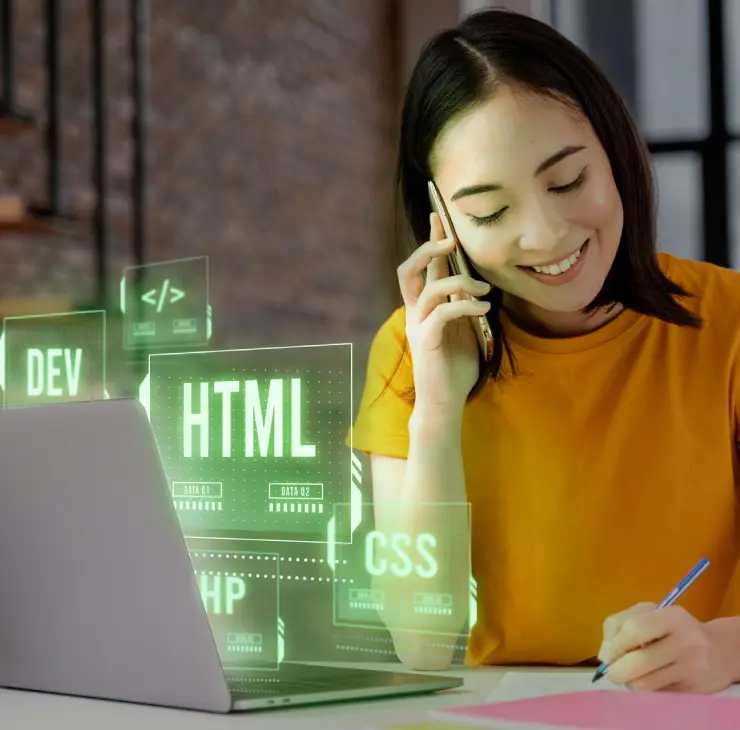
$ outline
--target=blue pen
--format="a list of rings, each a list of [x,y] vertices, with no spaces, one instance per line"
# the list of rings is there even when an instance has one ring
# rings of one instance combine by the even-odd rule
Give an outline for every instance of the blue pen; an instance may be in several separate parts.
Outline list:
[[[711,563],[705,558],[702,558],[697,564],[665,598],[657,605],[655,611],[669,606],[676,602],[680,597],[696,579]],[[609,665],[605,663],[601,663],[592,680],[592,683],[598,680],[605,675]]]

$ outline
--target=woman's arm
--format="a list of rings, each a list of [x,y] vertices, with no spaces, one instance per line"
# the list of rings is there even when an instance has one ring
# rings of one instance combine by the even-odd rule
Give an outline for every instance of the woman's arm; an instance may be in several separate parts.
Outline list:
[[[380,614],[391,633],[398,657],[405,665],[417,670],[440,670],[451,665],[455,643],[468,617],[468,580],[470,572],[470,534],[464,476],[461,443],[462,411],[433,411],[414,409],[409,425],[410,446],[407,460],[373,455],[372,468],[375,508],[376,529],[388,535],[402,532],[412,536],[428,532],[436,538],[437,572],[431,577],[421,577],[413,573],[402,580],[388,572],[374,579],[373,586],[384,592],[384,608]],[[416,592],[452,594],[452,614],[435,623],[435,630],[454,635],[449,637],[398,630],[403,626],[413,625],[413,599]],[[455,508],[426,507],[421,503],[458,504]],[[450,648],[439,647],[448,641]]]

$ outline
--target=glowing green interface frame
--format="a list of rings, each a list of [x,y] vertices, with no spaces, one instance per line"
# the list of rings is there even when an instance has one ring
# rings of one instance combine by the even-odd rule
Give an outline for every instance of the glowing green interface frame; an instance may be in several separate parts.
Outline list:
[[[172,498],[188,544],[198,585],[225,668],[277,670],[284,656],[285,632],[280,615],[280,554],[236,549],[243,541],[326,544],[328,566],[332,574],[332,621],[338,627],[387,630],[382,614],[388,598],[373,582],[379,578],[392,580],[386,586],[415,584],[404,609],[405,623],[392,629],[457,638],[446,619],[461,612],[453,596],[467,595],[468,633],[477,620],[477,589],[468,565],[468,574],[453,575],[445,586],[439,586],[439,557],[446,548],[431,530],[386,533],[372,528],[374,504],[362,501],[362,464],[352,449],[353,392],[352,343],[149,354],[147,370],[138,395],[148,414],[171,489]],[[0,378],[5,406],[106,397],[106,312],[98,310],[5,318],[0,337]],[[169,279],[154,303],[163,317],[172,317],[181,292]],[[416,505],[425,511],[463,509],[469,519],[469,503]]]
[[[0,340],[0,384],[3,394],[3,406],[8,407],[71,401],[102,400],[108,397],[106,382],[106,313],[103,309],[86,311],[7,317],[3,319]]]
[[[329,524],[327,547],[327,561],[337,579],[333,581],[333,624],[339,627],[385,630],[389,628],[379,614],[385,608],[386,594],[373,585],[373,579],[383,576],[402,589],[407,581],[414,580],[415,588],[404,611],[406,617],[403,623],[392,627],[396,631],[454,637],[460,636],[458,629],[450,629],[447,618],[454,613],[453,595],[464,593],[468,596],[466,637],[477,621],[477,586],[472,574],[469,545],[467,552],[467,573],[452,576],[442,589],[438,584],[439,555],[448,549],[430,530],[417,530],[413,535],[399,530],[388,534],[376,529],[364,529],[372,523],[373,503],[366,502],[362,505],[364,518],[353,527],[351,544],[337,542],[333,535],[334,519]],[[421,503],[414,506],[419,510],[430,514],[429,523],[434,525],[440,511],[449,518],[450,510],[462,510],[469,520],[470,503]],[[349,511],[349,504],[335,504],[335,515],[340,522],[342,511]],[[424,586],[426,581],[435,588]]]
[[[200,592],[209,620],[222,663],[227,669],[248,669],[277,670],[284,657],[284,627],[279,614],[280,556],[275,553],[229,550],[206,550],[190,546],[190,555]]]
[[[145,348],[192,347],[206,345],[212,336],[212,311],[209,301],[209,256],[198,256],[126,267],[120,285],[120,309],[124,316],[124,349],[131,350]]]
[[[325,542],[334,503],[349,501],[353,509],[334,523],[335,540],[348,542],[361,510],[361,493],[353,481],[353,457],[344,440],[352,425],[352,343],[180,353],[150,354],[148,371],[138,395],[149,415],[184,533],[189,537],[216,540],[253,540],[277,542]]]

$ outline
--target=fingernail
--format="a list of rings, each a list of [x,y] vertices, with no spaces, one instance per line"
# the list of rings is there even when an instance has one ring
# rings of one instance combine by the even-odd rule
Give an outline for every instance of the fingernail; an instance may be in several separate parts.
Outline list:
[[[613,659],[613,653],[610,642],[604,641],[601,646],[597,655],[599,659],[602,663],[610,664]]]
[[[481,291],[487,292],[491,290],[491,286],[488,282],[482,281],[476,281],[477,288]]]

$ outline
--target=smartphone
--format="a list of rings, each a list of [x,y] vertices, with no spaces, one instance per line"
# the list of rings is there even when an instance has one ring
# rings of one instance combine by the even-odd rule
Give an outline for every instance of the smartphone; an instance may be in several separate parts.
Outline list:
[[[456,275],[464,275],[472,277],[472,269],[456,234],[450,217],[441,195],[434,181],[428,181],[428,187],[432,211],[439,215],[446,238],[452,238],[455,243],[454,249],[448,256],[449,270]],[[471,317],[483,357],[486,362],[490,361],[493,357],[494,341],[492,331],[486,315]],[[476,302],[478,298],[464,292],[463,297]]]

